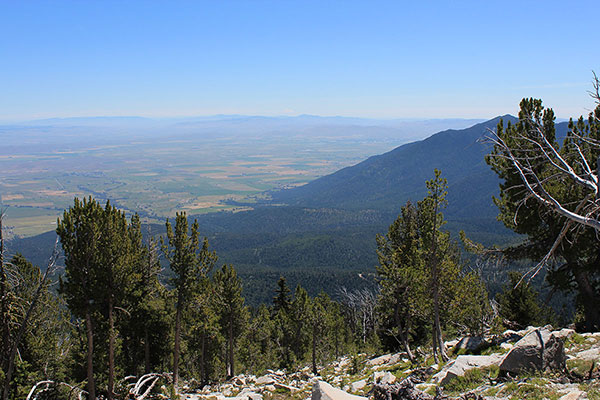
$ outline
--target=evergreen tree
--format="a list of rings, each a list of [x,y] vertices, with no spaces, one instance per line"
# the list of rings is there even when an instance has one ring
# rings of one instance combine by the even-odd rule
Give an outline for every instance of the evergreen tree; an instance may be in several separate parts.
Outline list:
[[[290,310],[289,309],[291,302],[290,290],[287,285],[285,277],[281,276],[278,281],[277,284],[278,287],[276,291],[276,295],[273,299],[274,306],[273,310],[275,313],[281,310],[286,312]]]
[[[495,135],[498,139],[492,152],[486,157],[486,161],[501,179],[500,197],[493,200],[500,210],[498,218],[507,227],[527,237],[521,244],[508,248],[505,253],[512,259],[539,259],[542,267],[553,255],[556,262],[549,271],[548,280],[557,290],[576,291],[578,304],[583,307],[585,318],[584,329],[589,331],[600,330],[600,275],[597,234],[594,229],[583,225],[575,224],[562,213],[555,211],[560,208],[576,215],[584,214],[592,222],[598,220],[596,211],[586,211],[588,207],[596,207],[595,202],[589,200],[596,197],[595,190],[580,184],[584,179],[572,179],[574,173],[586,179],[591,175],[585,171],[597,165],[600,150],[597,144],[600,139],[600,106],[596,107],[587,120],[570,121],[568,134],[560,145],[556,135],[554,110],[543,107],[541,99],[522,99],[520,104],[519,121],[515,124],[500,122]],[[542,202],[536,199],[528,189],[524,179],[532,182],[535,193],[547,198],[552,198],[554,202]],[[516,167],[511,157],[520,162],[526,169]],[[563,161],[573,165],[566,168]]]
[[[428,194],[419,204],[419,224],[421,228],[421,239],[423,243],[423,247],[428,253],[425,259],[429,275],[429,284],[432,301],[432,313],[433,325],[432,329],[433,353],[437,362],[438,354],[442,361],[448,360],[443,340],[440,313],[442,298],[443,285],[449,286],[450,282],[444,282],[444,277],[452,278],[452,273],[448,274],[446,269],[452,269],[455,265],[449,238],[449,234],[441,231],[441,227],[445,224],[441,210],[446,206],[447,182],[445,178],[441,178],[441,171],[436,169],[434,179],[426,182]]]
[[[103,210],[99,203],[90,197],[82,201],[75,197],[74,205],[64,212],[63,218],[58,220],[57,229],[65,256],[65,280],[61,282],[60,292],[64,294],[68,307],[75,316],[84,319],[86,328],[87,348],[86,364],[87,368],[87,391],[90,399],[96,399],[96,390],[93,359],[94,349],[94,326],[92,322],[92,315],[99,310],[102,286],[101,273],[102,267],[99,255],[102,230],[99,222],[102,218]]]
[[[216,260],[216,253],[208,251],[208,239],[204,239],[202,248],[199,247],[199,239],[198,224],[195,220],[189,233],[187,215],[183,212],[176,214],[175,231],[167,218],[166,224],[167,240],[161,239],[163,252],[170,265],[171,269],[175,275],[172,281],[176,292],[176,307],[175,330],[173,357],[173,372],[174,388],[178,392],[180,347],[182,328],[182,316],[188,304],[193,293],[197,286],[213,267]]]
[[[424,309],[428,303],[426,293],[426,272],[422,257],[418,220],[418,210],[408,201],[401,211],[401,215],[390,226],[386,236],[377,235],[377,253],[379,261],[377,269],[381,289],[378,300],[380,311],[387,320],[383,322],[392,326],[388,332],[394,336],[398,335],[401,343],[410,360],[414,359],[410,346],[409,340],[412,327],[425,313]]]
[[[119,328],[123,343],[122,360],[127,375],[139,376],[140,372],[148,373],[152,370],[161,366],[161,362],[167,352],[169,343],[169,313],[166,289],[159,280],[159,275],[161,271],[157,243],[150,237],[146,246],[143,242],[139,217],[136,213],[131,220],[130,238],[132,243],[132,266],[125,293],[124,308],[128,311],[121,314]],[[140,371],[140,365],[144,366]]]
[[[61,307],[60,299],[50,290],[47,274],[43,274],[40,269],[29,262],[20,254],[16,254],[5,266],[7,277],[6,298],[8,314],[3,317],[8,333],[6,347],[2,348],[2,367],[0,371],[0,382],[3,390],[2,397],[6,399],[20,399],[26,397],[29,390],[34,383],[43,379],[62,379],[66,371],[64,367],[67,361],[69,344],[68,329],[68,316]]]
[[[218,293],[216,291],[215,284],[205,277],[196,290],[189,308],[190,341],[188,347],[195,355],[192,359],[194,365],[198,365],[200,369],[199,374],[200,381],[205,384],[208,383],[210,374],[215,371],[211,362],[213,358],[212,350],[219,347],[221,341],[219,319],[217,313],[219,305]]]
[[[441,210],[447,204],[445,199],[447,184],[440,171],[435,170],[435,177],[426,183],[428,188],[428,195],[414,207],[409,203],[403,208],[400,216],[390,227],[386,236],[377,236],[379,264],[377,268],[381,285],[379,308],[387,325],[396,325],[395,330],[390,329],[389,333],[395,336],[397,331],[403,347],[410,355],[409,336],[411,328],[421,331],[426,324],[426,318],[430,321],[434,358],[443,361],[447,360],[442,334],[445,326],[450,322],[463,331],[481,331],[483,317],[488,310],[487,293],[485,287],[477,275],[473,273],[465,273],[461,267],[458,246],[442,228],[445,223]]]
[[[294,358],[292,362],[296,363],[303,360],[309,346],[311,334],[308,322],[311,304],[310,298],[306,290],[299,285],[296,288],[289,315],[290,330],[291,336],[291,347]]]
[[[538,325],[546,322],[547,311],[539,304],[538,297],[538,293],[532,288],[528,282],[521,282],[522,275],[514,270],[509,273],[509,281],[504,287],[503,291],[497,295],[499,307],[499,314],[501,318],[517,324],[523,327],[534,325]]]
[[[273,368],[280,360],[278,356],[278,342],[273,338],[275,334],[275,323],[277,316],[272,317],[270,311],[266,305],[261,304],[249,321],[239,347],[240,358],[247,372],[254,374],[260,374],[268,368]]]
[[[224,265],[221,270],[217,271],[214,276],[217,306],[220,324],[223,334],[226,339],[226,363],[226,375],[229,379],[234,376],[234,351],[237,339],[240,337],[246,324],[248,311],[244,304],[244,299],[242,296],[242,285],[233,266],[229,265]]]

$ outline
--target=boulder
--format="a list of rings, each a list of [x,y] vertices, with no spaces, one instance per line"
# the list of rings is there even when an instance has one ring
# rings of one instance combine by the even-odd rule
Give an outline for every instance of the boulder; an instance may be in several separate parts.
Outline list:
[[[339,389],[336,389],[326,382],[320,380],[316,380],[313,384],[311,400],[367,400],[367,398],[365,397],[353,395]]]
[[[522,335],[518,332],[509,329],[509,330],[504,331],[501,336],[501,340],[511,342],[515,342],[521,339],[524,335]]]
[[[565,339],[570,337],[576,333],[575,330],[567,328],[560,329],[562,330],[552,332],[554,336],[561,339]]]
[[[504,350],[508,350],[513,349],[511,348],[515,346],[512,343],[504,342],[500,344],[500,348]]]
[[[402,362],[402,356],[406,354],[404,353],[398,353],[391,355],[391,357],[387,360],[386,364],[389,365],[393,365],[399,363],[401,360]]]
[[[276,383],[273,385],[276,389],[285,390],[293,394],[300,391],[300,389],[296,387],[291,386],[279,383]]]
[[[353,393],[354,392],[364,389],[367,384],[367,380],[366,378],[352,383],[351,382],[350,389]]]
[[[264,375],[256,379],[256,384],[259,385],[271,385],[275,383],[276,381],[274,378],[268,375]]]
[[[593,348],[580,352],[575,355],[575,358],[587,361],[596,361],[600,360],[600,348]]]
[[[548,369],[557,370],[561,370],[565,368],[566,357],[565,357],[563,341],[555,336],[546,328],[539,328],[531,331],[515,344],[511,350],[505,355],[499,365],[501,372],[517,374],[526,371],[544,370]]]
[[[383,371],[374,371],[373,374],[373,381],[374,383],[378,383],[381,378],[385,375],[385,372]]]
[[[390,360],[392,356],[392,354],[386,354],[367,361],[367,365],[372,366],[387,364]]]
[[[239,386],[245,386],[247,382],[246,381],[245,377],[242,375],[241,375],[233,378],[231,381],[234,385]]]
[[[256,393],[247,388],[245,388],[237,395],[235,397],[236,400],[262,400],[263,398],[262,394]]]
[[[396,380],[396,376],[394,375],[390,372],[387,372],[381,377],[380,382],[380,383],[385,384],[393,384]]]
[[[373,400],[434,400],[434,397],[416,388],[414,382],[409,378],[407,378],[398,383],[390,385],[383,384],[379,385],[380,384],[375,385],[373,391]]]
[[[488,344],[485,339],[481,336],[464,336],[456,345],[454,351],[465,350],[471,352],[476,352],[487,346]]]
[[[578,390],[574,390],[569,393],[564,395],[559,398],[559,400],[574,400],[587,399],[587,396],[585,392]]]
[[[494,355],[461,355],[449,363],[439,372],[432,377],[434,381],[441,385],[445,385],[453,379],[460,376],[464,376],[466,371],[478,368],[483,368],[499,364],[502,359],[502,355],[492,354]]]

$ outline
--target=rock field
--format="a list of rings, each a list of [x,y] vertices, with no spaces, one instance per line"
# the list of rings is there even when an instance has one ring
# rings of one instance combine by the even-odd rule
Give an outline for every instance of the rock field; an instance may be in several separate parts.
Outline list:
[[[320,376],[313,375],[308,367],[292,372],[268,370],[263,376],[239,375],[224,383],[205,387],[199,390],[184,389],[182,398],[186,400],[277,400],[281,399],[314,400],[402,400],[462,399],[466,400],[535,399],[568,400],[583,399],[600,400],[600,333],[577,334],[571,329],[554,330],[549,326],[540,328],[530,327],[521,331],[507,331],[500,335],[481,337],[467,337],[445,343],[451,360],[442,365],[435,364],[432,357],[419,350],[422,355],[419,362],[411,362],[404,353],[388,354],[371,357],[361,354],[352,357],[346,356],[320,368]]]

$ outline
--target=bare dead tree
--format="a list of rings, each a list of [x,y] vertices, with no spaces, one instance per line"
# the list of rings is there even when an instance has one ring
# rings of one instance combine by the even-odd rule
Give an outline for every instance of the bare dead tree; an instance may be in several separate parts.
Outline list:
[[[31,301],[15,335],[14,339],[10,340],[9,352],[7,361],[6,362],[5,380],[2,395],[2,400],[7,400],[9,395],[10,386],[15,365],[15,358],[17,354],[19,345],[26,331],[33,312],[38,302],[43,289],[47,287],[48,277],[53,274],[56,267],[56,262],[59,254],[58,245],[58,237],[57,237],[52,255],[48,261],[47,268],[37,286]]]
[[[511,131],[515,136],[510,143],[498,132],[490,130],[482,141],[495,145],[496,151],[491,157],[508,161],[521,180],[525,193],[516,211],[528,201],[532,199],[541,204],[544,208],[565,218],[565,222],[551,247],[535,268],[522,277],[532,279],[553,257],[555,252],[569,232],[582,227],[590,227],[600,234],[600,198],[599,181],[600,157],[596,160],[589,159],[591,154],[600,152],[600,141],[579,133],[574,129],[569,132],[563,145],[569,151],[561,151],[561,147],[549,138],[541,121],[532,117],[527,120],[529,129],[525,132],[518,130]],[[550,188],[558,182],[564,182],[580,188],[582,195],[575,204],[567,204],[556,196]],[[600,107],[600,78],[594,74],[593,89],[590,93],[596,104]],[[590,121],[600,122],[598,111],[590,113]],[[544,164],[544,173],[540,173],[540,164]]]
[[[359,327],[361,330],[361,340],[365,343],[369,334],[377,329],[377,317],[376,313],[377,299],[377,294],[373,291],[365,288],[359,290],[349,291],[345,288],[341,288],[338,293],[346,309],[349,318],[352,322],[355,332]]]
[[[69,393],[67,399],[70,400],[73,393],[77,393],[77,400],[84,400],[84,395],[88,393],[79,387],[68,384],[64,382],[57,382],[50,380],[42,380],[44,381],[37,382],[31,389],[26,398],[26,400],[36,400],[45,392],[49,391],[52,387],[61,386],[65,386],[69,388]],[[41,386],[42,390],[38,390]]]

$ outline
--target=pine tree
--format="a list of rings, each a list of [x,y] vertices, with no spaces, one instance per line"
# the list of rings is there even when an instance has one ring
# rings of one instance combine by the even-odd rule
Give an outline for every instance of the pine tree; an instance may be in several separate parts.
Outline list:
[[[215,284],[207,278],[204,278],[193,294],[193,299],[189,308],[190,342],[187,346],[197,355],[193,358],[200,369],[199,373],[200,381],[204,384],[208,383],[210,373],[212,372],[211,359],[211,349],[215,347],[212,344],[220,341],[220,327],[217,312],[219,305],[218,293],[216,291]]]
[[[240,358],[247,372],[258,375],[268,368],[273,368],[280,359],[278,355],[277,341],[273,338],[275,334],[275,323],[277,316],[272,317],[271,312],[265,304],[261,304],[250,319],[246,330],[241,340],[239,347]]]
[[[598,216],[597,193],[597,161],[600,154],[600,104],[585,120],[581,116],[577,121],[569,120],[569,132],[561,144],[556,136],[555,117],[553,110],[544,107],[540,99],[526,98],[520,102],[519,121],[514,124],[500,122],[493,137],[495,147],[485,160],[501,180],[499,198],[493,198],[499,210],[498,218],[507,228],[527,237],[521,244],[505,249],[505,254],[514,259],[541,260],[539,267],[546,265],[553,259],[557,262],[549,269],[548,280],[556,290],[575,291],[578,304],[583,308],[585,319],[583,328],[588,331],[600,330],[600,260],[598,256],[597,233]],[[598,94],[598,81],[596,78],[596,104],[600,101]]]
[[[281,276],[278,281],[277,284],[278,287],[276,291],[276,295],[273,299],[274,306],[273,311],[276,313],[281,310],[286,312],[290,310],[289,309],[291,302],[290,290],[287,284],[285,277]]]
[[[390,226],[386,236],[377,235],[376,239],[378,248],[377,252],[379,263],[377,270],[381,287],[379,298],[379,309],[392,327],[388,332],[393,335],[398,335],[401,343],[410,360],[414,359],[410,346],[409,338],[413,324],[425,314],[424,310],[429,301],[425,300],[426,280],[426,272],[422,256],[420,236],[418,222],[418,210],[408,201],[401,211],[401,215]]]
[[[447,193],[447,182],[445,178],[441,178],[441,171],[434,169],[434,179],[426,182],[428,194],[419,204],[419,222],[421,229],[421,239],[423,243],[423,247],[429,253],[426,257],[426,263],[429,275],[429,282],[432,300],[432,325],[433,355],[437,362],[438,354],[442,361],[448,360],[442,335],[442,329],[440,317],[440,311],[442,299],[442,292],[443,278],[445,273],[444,267],[451,268],[453,263],[448,233],[441,232],[441,228],[445,223],[441,211],[447,203],[446,197]]]
[[[291,340],[291,347],[295,362],[302,361],[308,348],[311,334],[309,324],[310,309],[311,303],[310,298],[306,290],[299,285],[296,288],[290,310],[289,317]]]
[[[102,232],[100,223],[104,211],[98,202],[90,197],[82,201],[75,197],[74,205],[64,212],[63,218],[58,220],[57,229],[65,256],[65,280],[61,282],[60,292],[65,296],[68,307],[75,316],[84,319],[86,328],[87,348],[87,390],[89,398],[96,399],[96,390],[93,359],[94,349],[94,326],[92,322],[92,315],[99,310],[102,284],[101,275],[103,266],[98,255],[100,251]]]
[[[153,368],[159,367],[161,359],[166,355],[169,343],[168,339],[170,326],[167,296],[167,290],[159,280],[159,275],[161,271],[157,243],[151,236],[148,240],[148,244],[144,244],[141,231],[140,217],[136,213],[131,219],[129,234],[132,245],[132,251],[131,258],[132,266],[125,291],[124,308],[128,311],[121,314],[119,328],[123,343],[122,356],[126,374],[138,376],[140,372],[140,365],[143,365],[142,373],[150,373]]]
[[[497,295],[499,307],[499,315],[504,319],[515,323],[522,327],[541,324],[546,322],[547,311],[541,306],[538,300],[538,293],[532,288],[528,282],[521,282],[522,274],[512,270],[509,274],[509,280],[504,287],[502,292]]]
[[[172,281],[175,288],[177,298],[176,305],[175,334],[173,356],[173,372],[174,388],[178,392],[180,346],[182,327],[182,316],[190,300],[192,294],[197,286],[213,267],[216,261],[216,253],[208,251],[208,239],[204,239],[202,248],[199,247],[199,236],[197,220],[192,225],[189,234],[187,215],[183,212],[176,214],[175,231],[168,219],[166,223],[167,239],[161,238],[163,252],[170,265],[171,269],[175,275]]]
[[[219,319],[221,328],[226,339],[226,355],[225,359],[226,369],[226,375],[229,379],[234,376],[234,351],[237,340],[242,333],[245,327],[248,316],[248,311],[244,304],[244,299],[242,296],[242,283],[235,270],[232,265],[224,265],[221,270],[217,271],[214,276],[217,299]]]

